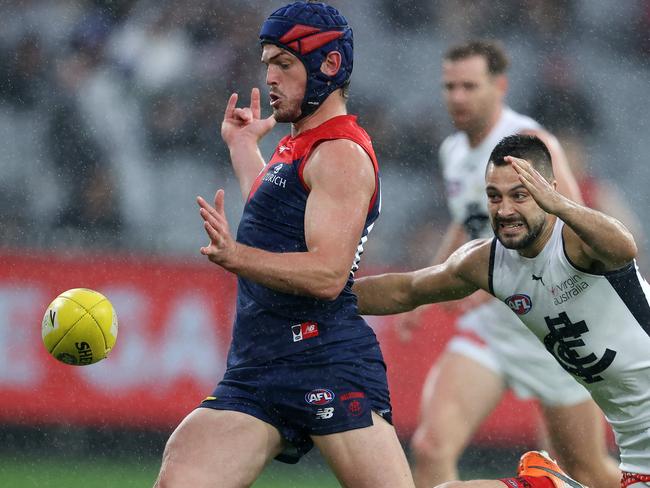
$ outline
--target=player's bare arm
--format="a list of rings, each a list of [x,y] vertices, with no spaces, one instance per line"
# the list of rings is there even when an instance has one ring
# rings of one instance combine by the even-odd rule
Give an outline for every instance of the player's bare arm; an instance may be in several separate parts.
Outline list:
[[[462,224],[455,222],[451,222],[448,226],[442,241],[435,254],[432,265],[443,263],[450,257],[452,253],[468,241],[469,238]],[[442,307],[451,312],[461,312],[481,305],[490,299],[490,294],[479,291],[477,293],[473,293],[464,300],[442,302]],[[425,307],[416,309],[412,314],[405,314],[400,322],[397,324],[400,337],[409,340],[411,336],[411,331],[420,326],[422,322],[422,317]]]
[[[542,140],[549,150],[551,154],[553,170],[557,183],[557,188],[558,192],[575,202],[582,204],[584,203],[578,184],[569,166],[567,157],[562,147],[556,137],[548,132],[543,130],[527,130],[521,132],[522,134],[533,135]]]
[[[583,268],[599,272],[617,269],[633,260],[637,254],[637,248],[633,237],[624,225],[614,218],[602,213],[575,203],[557,192],[550,183],[526,161],[518,158],[506,157],[518,174],[520,180],[540,207],[548,213],[555,215],[565,222],[566,226],[563,234],[567,253],[573,263]]]
[[[263,168],[265,164],[257,143],[273,128],[276,122],[273,116],[263,119],[261,117],[260,89],[252,88],[250,106],[246,107],[237,107],[238,93],[233,93],[229,99],[225,111],[221,129],[222,138],[229,148],[233,168],[238,179],[243,197],[247,197],[256,177]]]
[[[488,277],[488,269],[491,240],[479,239],[467,243],[458,249],[442,264],[406,273],[391,273],[361,278],[356,281],[353,290],[358,298],[358,309],[360,314],[377,315],[386,315],[409,311],[421,305],[460,299],[469,295],[479,289],[489,290]]]
[[[333,299],[337,297],[345,285],[363,229],[369,205],[375,189],[375,175],[370,157],[356,144],[347,140],[335,140],[322,143],[315,149],[305,167],[304,180],[311,190],[307,202],[305,220],[305,235],[308,252],[284,253],[274,253],[250,247],[236,242],[231,235],[223,207],[223,190],[218,190],[213,208],[200,196],[197,200],[210,244],[200,249],[211,261],[236,274],[282,292],[303,295],[308,295],[323,299]]]
[[[441,264],[457,249],[469,239],[462,224],[455,222],[451,222],[448,226],[441,243],[436,251],[431,265]],[[396,323],[398,333],[403,340],[410,340],[412,331],[420,326],[423,320],[422,315],[424,308],[419,308],[410,314],[404,314],[399,322]],[[451,309],[461,306],[461,302],[447,302],[446,305]],[[481,297],[479,293],[471,296],[476,297],[479,301],[484,301],[486,298]]]

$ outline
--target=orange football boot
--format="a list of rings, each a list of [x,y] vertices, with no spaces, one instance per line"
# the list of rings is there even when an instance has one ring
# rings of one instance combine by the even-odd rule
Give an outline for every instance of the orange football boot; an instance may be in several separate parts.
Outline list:
[[[530,451],[523,454],[520,459],[517,474],[519,476],[548,477],[551,480],[556,488],[588,488],[569,477],[548,454],[546,451]]]

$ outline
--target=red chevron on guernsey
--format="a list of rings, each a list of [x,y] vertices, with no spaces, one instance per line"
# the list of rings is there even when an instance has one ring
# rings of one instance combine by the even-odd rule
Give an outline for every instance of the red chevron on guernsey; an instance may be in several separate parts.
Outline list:
[[[298,24],[293,27],[278,40],[287,46],[291,49],[303,55],[307,54],[317,49],[330,42],[343,36],[343,31],[329,31],[321,32],[318,28]]]

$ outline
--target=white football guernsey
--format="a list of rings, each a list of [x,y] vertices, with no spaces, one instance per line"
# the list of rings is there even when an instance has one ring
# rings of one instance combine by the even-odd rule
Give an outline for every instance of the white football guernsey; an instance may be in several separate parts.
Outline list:
[[[497,239],[493,240],[490,259],[490,287],[493,294],[508,305],[537,337],[562,366],[587,388],[605,415],[614,430],[621,457],[621,470],[650,475],[650,302],[650,286],[640,275],[634,262],[619,270],[602,274],[592,274],[571,264],[564,251],[562,232],[565,223],[557,219],[550,239],[540,254],[534,258],[523,257],[515,250],[506,249]]]
[[[447,347],[451,351],[469,357],[503,377],[507,385],[521,398],[534,397],[546,405],[552,406],[577,404],[588,399],[590,395],[557,365],[526,327],[499,300],[493,299],[462,315],[457,324],[460,334],[453,338]],[[476,147],[470,147],[467,135],[463,132],[458,132],[445,139],[440,148],[439,158],[447,192],[447,200],[452,220],[462,225],[470,238],[490,238],[494,236],[487,213],[487,199],[485,189],[485,169],[492,150],[502,138],[526,130],[536,130],[541,128],[536,121],[505,106],[498,122],[483,141]],[[483,345],[467,340],[467,332],[482,339]]]

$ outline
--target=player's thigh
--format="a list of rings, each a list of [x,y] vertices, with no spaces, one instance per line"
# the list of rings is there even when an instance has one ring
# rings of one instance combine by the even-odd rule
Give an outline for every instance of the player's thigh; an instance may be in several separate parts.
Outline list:
[[[278,431],[270,425],[252,416],[240,412],[199,408],[189,414],[180,424],[172,434],[165,449],[159,480],[156,486],[162,488],[188,486],[199,488],[216,486],[216,479],[219,487],[234,487],[249,486],[254,481],[268,461],[281,452],[282,440]]]
[[[414,485],[408,463],[401,445],[397,437],[394,427],[373,411],[372,416],[373,422],[371,426],[323,436],[312,436],[314,443],[318,448],[343,486],[350,488],[413,487]]]
[[[505,389],[503,379],[500,374],[479,361],[457,352],[446,350],[432,368],[427,377],[423,388],[420,412],[420,425],[441,433],[451,432],[458,440],[470,435],[496,406],[502,397]]]
[[[566,463],[578,463],[584,466],[593,463],[601,464],[603,459],[607,455],[606,434],[606,427],[602,413],[592,400],[590,399],[573,405],[554,406],[542,405],[542,411],[551,444],[559,457]]]

